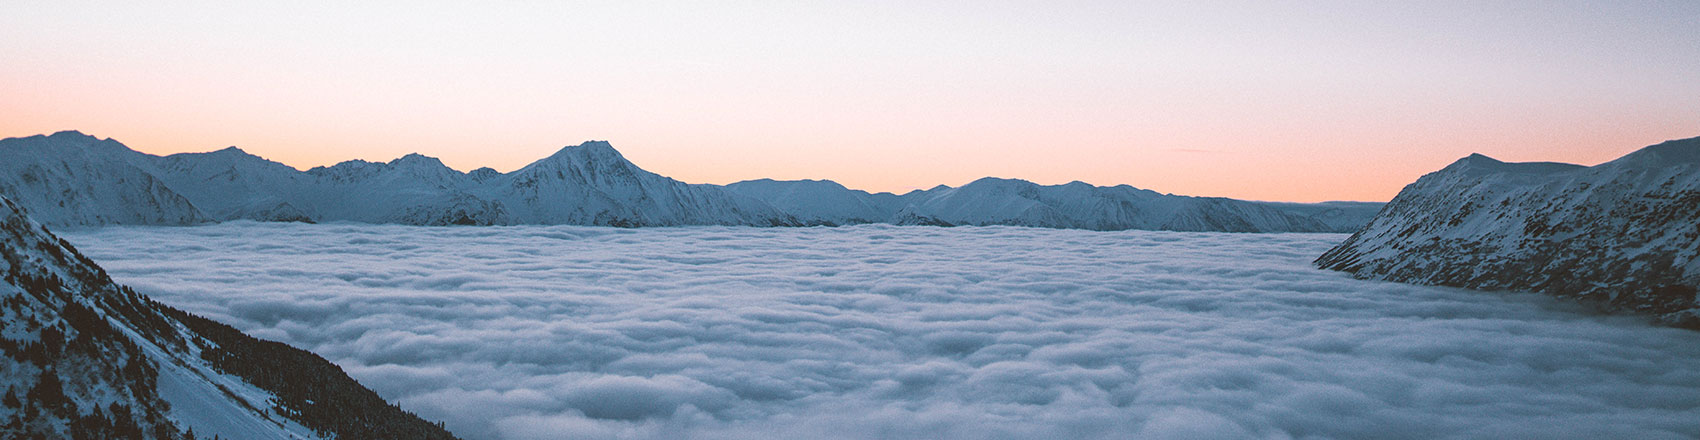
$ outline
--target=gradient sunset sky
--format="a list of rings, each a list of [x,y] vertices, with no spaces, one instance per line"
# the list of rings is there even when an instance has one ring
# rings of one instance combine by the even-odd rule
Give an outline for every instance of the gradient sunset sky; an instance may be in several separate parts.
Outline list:
[[[106,2],[9,0],[0,15],[0,138],[76,129],[158,155],[233,146],[301,169],[357,158],[384,162],[412,151],[433,156],[462,171],[486,165],[506,172],[583,140],[607,140],[642,168],[691,183],[723,183],[763,177],[832,179],[855,189],[897,192],[994,176],[1057,183],[1127,184],[1163,192],[1263,200],[1386,200],[1417,177],[1475,151],[1508,161],[1603,162],[1649,144],[1700,135],[1700,2],[1318,1],[864,2]]]

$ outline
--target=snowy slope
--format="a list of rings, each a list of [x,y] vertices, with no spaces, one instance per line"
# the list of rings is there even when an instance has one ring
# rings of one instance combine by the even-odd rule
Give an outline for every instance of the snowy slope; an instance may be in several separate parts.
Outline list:
[[[159,304],[111,281],[104,271],[28,217],[11,200],[0,198],[0,333],[0,384],[9,398],[0,398],[0,438],[191,438],[268,439],[351,438],[453,438],[444,430],[387,404],[320,357],[276,343],[256,340],[219,324]]]
[[[300,203],[298,189],[305,182],[299,171],[285,165],[252,155],[234,147],[206,153],[185,153],[159,157],[144,154],[132,161],[151,171],[169,186],[192,201],[201,210],[217,220],[248,219],[266,221],[310,221],[315,217],[294,203]]]
[[[146,170],[133,166],[127,159],[125,152],[134,152],[110,139],[103,140],[72,131],[51,134],[0,140],[0,195],[32,208],[42,223],[57,225],[154,224],[172,225],[202,223],[211,220],[185,198]]]
[[[792,217],[756,199],[713,185],[691,185],[645,171],[628,161],[604,141],[567,147],[514,173],[503,174],[487,168],[464,174],[449,168],[436,159],[413,154],[385,163],[355,160],[302,171],[231,148],[205,153],[185,153],[162,157],[136,152],[115,142],[68,132],[54,135],[0,140],[0,156],[10,159],[1,164],[0,192],[17,198],[52,225],[149,224],[191,224],[210,220],[311,221],[344,221],[430,225],[467,224],[570,224],[631,226],[716,225],[788,226],[800,224]]]
[[[629,162],[606,142],[590,141],[577,146],[569,146],[548,157],[506,175],[490,177],[472,191],[484,199],[499,202],[510,214],[512,224],[565,224],[629,226],[720,225],[787,226],[799,224],[794,218],[754,198],[731,192],[720,186],[688,184],[646,171]]]
[[[727,190],[753,197],[793,216],[803,223],[811,225],[843,225],[884,222],[889,220],[902,205],[901,197],[882,192],[883,198],[863,191],[852,190],[830,180],[777,181],[770,179],[760,179],[733,183],[726,186]]]
[[[1099,187],[1076,181],[1062,185],[1044,186],[1021,180],[984,178],[958,188],[934,192],[913,205],[915,214],[957,225],[989,225],[994,224],[1102,230],[1140,229],[1190,231],[1253,232],[1318,232],[1327,230],[1325,225],[1310,219],[1293,215],[1255,203],[1228,199],[1166,195],[1129,186]]]
[[[416,154],[410,154],[386,163],[348,161],[329,167],[319,167],[307,171],[311,184],[302,190],[298,203],[308,207],[323,219],[381,223],[397,223],[423,225],[472,224],[483,225],[502,223],[504,219],[499,204],[479,199],[467,192],[468,187],[476,183],[470,176],[447,167],[440,160]]]
[[[350,161],[303,171],[231,148],[210,152],[155,156],[133,151],[114,141],[70,133],[0,140],[0,154],[10,154],[0,186],[51,225],[178,224],[245,219],[264,221],[343,221],[429,225],[566,224],[624,226],[728,225],[765,226],[838,225],[873,223],[948,225],[1009,225],[1106,230],[1133,229],[1251,232],[1353,231],[1378,204],[1299,205],[1168,195],[1126,186],[1098,187],[1079,182],[1046,187],[1022,180],[985,178],[957,188],[942,186],[901,195],[856,191],[826,180],[785,181],[755,180],[724,186],[685,183],[638,168],[606,142],[594,141],[569,147],[508,174],[485,168],[462,174],[434,158],[413,154],[387,162]]]
[[[1484,289],[1537,291],[1587,300],[1612,308],[1648,313],[1669,324],[1700,328],[1700,307],[1695,294],[1700,285],[1700,137],[1653,145],[1614,161],[1591,167],[1551,163],[1504,163],[1478,154],[1466,157],[1407,186],[1371,223],[1317,260],[1319,267],[1349,272],[1361,278]]]
[[[1373,202],[1329,201],[1331,202],[1310,203],[1261,202],[1265,205],[1291,214],[1314,219],[1326,225],[1331,232],[1354,232],[1368,224],[1384,206],[1385,203]]]
[[[1346,232],[1362,226],[1382,204],[1374,203],[1301,204],[1252,202],[1229,199],[1168,195],[1124,185],[1103,188],[1080,182],[1048,186],[1017,179],[984,178],[958,188],[945,186],[899,195],[886,193],[872,194],[848,189],[831,181],[783,181],[761,180],[733,183],[728,189],[754,196],[811,224],[846,224],[880,222],[913,225],[1005,225],[1103,230],[1147,229],[1153,230],[1251,232]]]

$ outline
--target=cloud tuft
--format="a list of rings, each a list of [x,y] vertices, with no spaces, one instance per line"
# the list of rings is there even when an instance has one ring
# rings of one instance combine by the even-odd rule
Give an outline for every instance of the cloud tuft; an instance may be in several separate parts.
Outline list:
[[[609,438],[1259,438],[1694,438],[1700,428],[1700,332],[1650,327],[1633,317],[1600,316],[1542,295],[1482,292],[1363,281],[1309,267],[1309,260],[1344,237],[1326,234],[1221,234],[1131,231],[1101,232],[1017,228],[912,228],[877,225],[837,228],[664,228],[633,230],[561,226],[465,228],[233,223],[189,228],[112,227],[64,234],[121,281],[167,303],[324,355],[386,398],[473,439]]]

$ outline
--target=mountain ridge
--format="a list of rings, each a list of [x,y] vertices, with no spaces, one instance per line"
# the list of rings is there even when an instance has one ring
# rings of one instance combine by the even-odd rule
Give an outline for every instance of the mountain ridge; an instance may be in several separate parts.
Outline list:
[[[1162,194],[1125,185],[1100,187],[1076,181],[1061,185],[1039,185],[1025,180],[985,177],[959,187],[941,186],[899,194],[858,191],[829,180],[783,181],[764,179],[721,185],[686,183],[645,170],[628,160],[607,141],[595,140],[568,146],[512,172],[502,173],[486,167],[461,173],[435,158],[413,153],[385,162],[353,160],[301,170],[231,147],[208,152],[158,156],[134,151],[116,141],[65,130],[53,135],[0,139],[0,159],[37,151],[21,162],[81,171],[54,177],[58,187],[81,183],[75,195],[102,202],[61,207],[46,187],[19,182],[32,175],[19,167],[0,177],[0,192],[18,199],[51,225],[94,226],[109,224],[189,224],[233,220],[391,223],[421,225],[569,224],[635,227],[701,225],[770,226],[833,226],[864,223],[948,225],[1005,225],[1106,230],[1135,229],[1248,232],[1343,232],[1357,226],[1350,221],[1368,217],[1371,206],[1343,205],[1328,210],[1305,205]],[[104,174],[133,176],[118,182],[97,181]],[[124,186],[132,181],[157,181],[141,188]],[[1310,216],[1325,212],[1333,216],[1326,221]]]
[[[1663,142],[1593,167],[1548,163],[1505,163],[1475,154],[1410,183],[1368,224],[1314,262],[1318,267],[1346,272],[1360,278],[1494,290],[1536,291],[1586,301],[1607,309],[1642,313],[1668,325],[1700,329],[1700,208],[1700,137]]]

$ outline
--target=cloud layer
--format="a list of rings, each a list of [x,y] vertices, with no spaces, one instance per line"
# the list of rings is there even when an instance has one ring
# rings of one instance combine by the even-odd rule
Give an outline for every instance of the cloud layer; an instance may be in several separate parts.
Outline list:
[[[1308,261],[1344,237],[1330,234],[1227,234],[1132,231],[1102,232],[995,227],[696,228],[482,227],[475,228],[236,223],[190,228],[116,227],[63,234],[121,281],[162,301],[325,356],[388,399],[473,439],[632,438],[1431,438],[1445,437],[1682,438],[1700,435],[1700,333],[1647,326],[1635,318],[1598,316],[1540,295],[1478,292],[1355,280],[1308,267]]]

